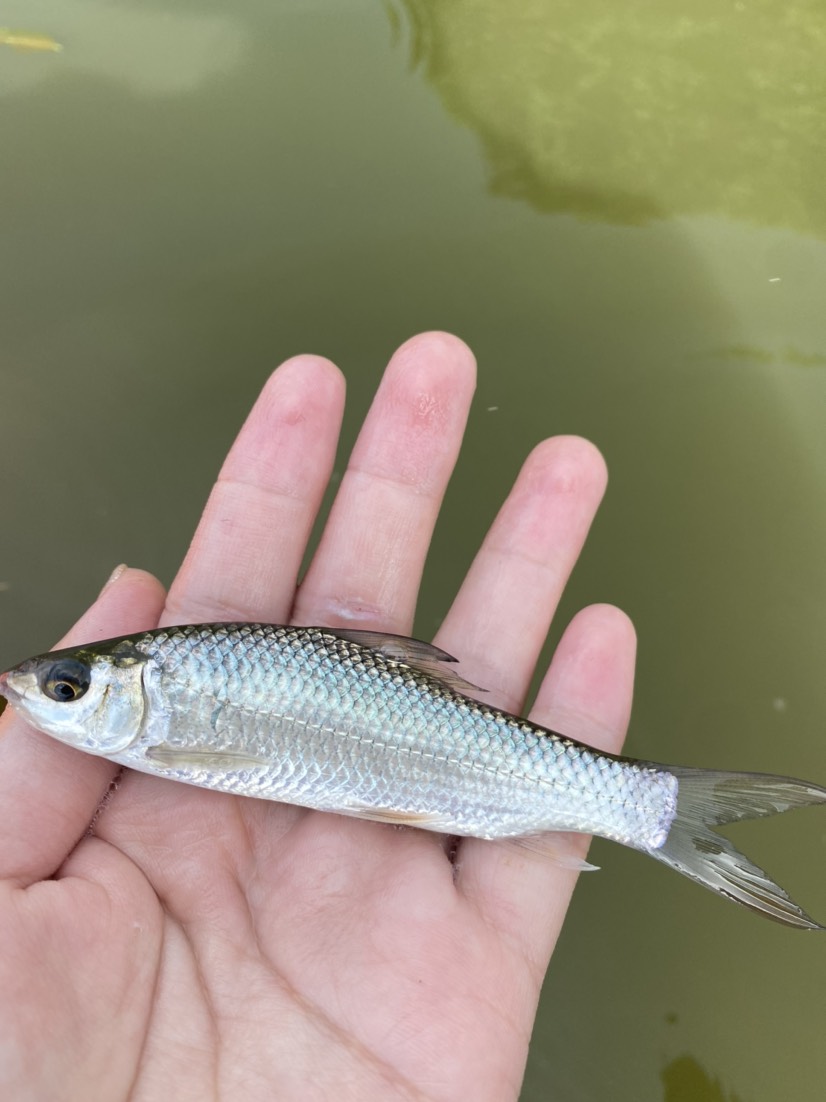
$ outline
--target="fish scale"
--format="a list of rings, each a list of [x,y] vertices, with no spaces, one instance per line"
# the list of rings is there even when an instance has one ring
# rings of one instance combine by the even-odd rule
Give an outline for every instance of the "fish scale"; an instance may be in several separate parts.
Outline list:
[[[39,655],[0,675],[0,692],[35,726],[63,742],[143,772],[236,795],[276,800],[321,810],[483,839],[516,838],[568,866],[576,863],[553,842],[553,831],[593,832],[646,853],[715,892],[791,927],[821,929],[774,881],[713,827],[826,801],[824,787],[782,776],[668,766],[607,754],[475,699],[476,690],[453,671],[454,659],[429,643],[376,632],[239,623],[175,626]]]
[[[151,659],[144,682],[165,720],[150,727],[150,736],[178,749],[203,747],[268,760],[252,777],[248,767],[214,776],[204,769],[197,782],[241,793],[250,784],[256,793],[324,809],[397,809],[408,814],[437,817],[446,832],[492,838],[555,830],[594,830],[628,845],[652,846],[667,833],[676,805],[676,783],[671,775],[584,750],[580,745],[455,692],[427,674],[376,651],[324,631],[237,623],[219,628],[179,628],[140,636],[135,645]],[[133,765],[143,750],[140,742],[123,755],[123,763]],[[192,722],[210,712],[210,722]],[[200,699],[193,713],[193,692]]]

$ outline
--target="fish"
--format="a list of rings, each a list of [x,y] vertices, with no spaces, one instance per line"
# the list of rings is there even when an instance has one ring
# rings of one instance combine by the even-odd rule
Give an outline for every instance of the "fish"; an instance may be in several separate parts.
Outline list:
[[[788,926],[808,930],[824,929],[714,827],[826,802],[826,787],[785,776],[673,766],[606,753],[477,699],[485,693],[457,675],[454,657],[426,641],[372,631],[248,623],[216,623],[166,627],[33,656],[0,675],[0,692],[32,726],[69,745],[135,770],[209,789],[463,837],[511,840],[554,855],[554,831],[591,833],[646,853],[714,892]]]
[[[62,52],[64,46],[49,35],[6,28],[0,28],[0,45],[7,45],[18,50],[23,51]]]

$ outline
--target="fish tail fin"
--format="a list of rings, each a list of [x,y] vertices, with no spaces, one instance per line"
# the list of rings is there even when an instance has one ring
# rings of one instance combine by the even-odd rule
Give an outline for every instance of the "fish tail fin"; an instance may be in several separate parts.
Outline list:
[[[738,851],[728,839],[710,828],[722,824],[776,814],[787,810],[826,802],[826,788],[782,776],[673,767],[667,767],[678,780],[677,809],[665,843],[659,848],[645,851],[652,856],[706,887],[780,923],[802,929],[826,929],[813,920],[759,867]]]

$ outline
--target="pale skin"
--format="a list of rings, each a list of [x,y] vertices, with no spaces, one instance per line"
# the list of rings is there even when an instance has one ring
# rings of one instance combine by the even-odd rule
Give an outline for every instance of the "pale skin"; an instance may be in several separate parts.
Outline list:
[[[574,887],[577,873],[511,846],[463,839],[451,864],[446,841],[438,835],[205,791],[129,772],[87,832],[116,769],[37,733],[6,710],[0,741],[0,1039],[0,1097],[27,1100],[178,1102],[213,1100],[500,1102],[518,1097],[541,984]],[[229,453],[184,562],[167,595],[154,577],[130,568],[109,584],[64,641],[79,643],[165,624],[230,619],[354,626],[410,634],[425,554],[458,451],[476,379],[472,354],[458,339],[436,332],[409,340],[392,358],[358,438],[310,567],[297,589],[299,567],[333,464],[344,399],[344,378],[330,362],[310,355],[291,359],[273,373]],[[555,437],[534,447],[494,521],[434,641],[461,659],[461,674],[488,689],[485,699],[519,712],[554,612],[605,487],[605,466],[595,447],[576,437]],[[630,711],[635,647],[632,626],[618,609],[603,605],[586,608],[568,626],[545,675],[530,718],[611,751],[619,751]],[[584,854],[586,839],[564,839],[573,853]]]

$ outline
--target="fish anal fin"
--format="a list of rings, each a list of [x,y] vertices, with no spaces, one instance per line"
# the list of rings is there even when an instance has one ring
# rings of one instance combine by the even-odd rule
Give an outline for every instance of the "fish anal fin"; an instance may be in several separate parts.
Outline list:
[[[561,832],[547,832],[539,834],[518,836],[501,840],[501,844],[513,847],[536,854],[560,869],[581,872],[598,871],[600,867],[590,863],[584,858],[572,851],[570,834]]]

